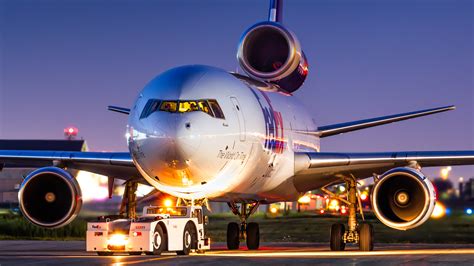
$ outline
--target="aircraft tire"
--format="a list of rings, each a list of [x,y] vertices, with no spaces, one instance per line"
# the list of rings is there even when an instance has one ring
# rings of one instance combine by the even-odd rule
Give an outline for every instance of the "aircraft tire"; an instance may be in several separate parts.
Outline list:
[[[259,227],[258,223],[256,223],[252,222],[247,225],[246,231],[246,240],[247,248],[250,250],[257,250],[259,247],[260,235],[259,231]]]
[[[330,247],[332,251],[343,251],[345,248],[345,244],[343,240],[343,236],[345,231],[345,229],[344,225],[340,223],[336,223],[331,226],[330,235]]]
[[[227,248],[230,250],[235,250],[239,248],[240,240],[240,228],[238,224],[234,222],[232,222],[228,224],[227,229]]]
[[[371,224],[367,223],[361,223],[359,229],[359,250],[362,251],[372,251],[374,247],[373,238],[374,236],[373,227]]]

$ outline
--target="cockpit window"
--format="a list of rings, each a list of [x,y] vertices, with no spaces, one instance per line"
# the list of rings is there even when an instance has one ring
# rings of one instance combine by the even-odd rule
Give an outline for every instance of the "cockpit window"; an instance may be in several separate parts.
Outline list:
[[[150,99],[146,104],[140,116],[140,119],[148,117],[150,114],[158,110],[158,108],[160,105],[160,101],[155,99]]]
[[[161,104],[160,109],[161,111],[172,112],[176,112],[177,108],[177,101],[163,101]]]
[[[208,100],[210,106],[214,113],[214,116],[217,118],[225,119],[224,115],[219,105],[216,100]]]
[[[211,116],[214,116],[213,112],[211,110],[207,101],[205,100],[199,100],[198,102],[200,110]]]
[[[180,101],[179,104],[179,112],[182,113],[186,112],[199,111],[199,109],[198,105],[196,101]]]
[[[221,119],[225,119],[224,114],[218,103],[215,99],[186,100],[173,101],[171,100],[166,100],[150,99],[145,106],[139,119],[145,118],[152,114],[153,112],[160,111],[175,113],[175,112],[182,113],[201,111],[213,117]]]

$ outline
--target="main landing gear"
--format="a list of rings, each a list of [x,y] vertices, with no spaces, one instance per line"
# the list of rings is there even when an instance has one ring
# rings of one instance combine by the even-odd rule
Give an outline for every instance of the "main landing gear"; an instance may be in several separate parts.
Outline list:
[[[257,202],[249,204],[247,203],[240,203],[240,206],[233,202],[229,202],[228,205],[234,214],[238,216],[240,220],[240,224],[233,222],[229,223],[227,229],[227,246],[229,250],[235,250],[239,248],[240,242],[242,240],[246,240],[247,248],[250,250],[255,250],[259,248],[260,236],[258,223],[251,222],[247,224],[248,217],[256,211],[260,203]]]
[[[359,244],[359,250],[364,251],[371,251],[374,247],[374,233],[373,226],[366,222],[358,223],[356,213],[358,208],[363,221],[365,221],[360,200],[359,194],[356,186],[357,184],[355,176],[352,176],[344,179],[347,191],[346,198],[342,198],[327,190],[327,186],[321,189],[327,194],[334,198],[337,198],[348,205],[348,223],[347,231],[343,223],[332,224],[330,232],[330,248],[334,251],[343,251],[347,243]]]

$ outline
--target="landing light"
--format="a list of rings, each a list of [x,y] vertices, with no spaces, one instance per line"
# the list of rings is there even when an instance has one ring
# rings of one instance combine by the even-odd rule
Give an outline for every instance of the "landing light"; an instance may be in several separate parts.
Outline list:
[[[437,201],[435,207],[431,216],[431,218],[437,219],[442,217],[446,215],[446,209],[444,205]]]

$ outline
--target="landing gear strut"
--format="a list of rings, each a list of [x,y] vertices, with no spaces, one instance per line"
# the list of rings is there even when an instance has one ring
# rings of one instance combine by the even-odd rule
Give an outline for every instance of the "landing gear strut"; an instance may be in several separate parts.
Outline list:
[[[238,249],[240,244],[240,240],[246,240],[247,248],[250,250],[255,250],[259,248],[260,236],[258,223],[251,222],[247,224],[247,220],[249,216],[253,214],[258,208],[259,202],[251,203],[253,204],[241,203],[239,207],[236,202],[229,202],[228,205],[234,214],[238,216],[240,220],[240,226],[234,222],[229,223],[227,229],[227,246],[229,250],[233,250]]]
[[[124,217],[131,218],[135,218],[137,217],[136,210],[137,203],[136,198],[136,193],[138,185],[138,183],[133,181],[130,181],[125,184],[125,190],[123,195],[119,214]]]
[[[347,192],[346,197],[347,199],[339,197],[327,189],[327,186],[323,188],[324,192],[332,197],[340,200],[348,205],[348,216],[347,231],[343,224],[339,223],[332,225],[330,233],[330,248],[334,251],[340,251],[344,250],[347,243],[359,244],[359,249],[362,251],[372,251],[374,246],[373,241],[373,228],[371,224],[364,222],[359,224],[357,221],[357,210],[358,208],[363,221],[365,221],[362,209],[360,198],[357,189],[357,184],[355,176],[350,177],[344,178]]]

